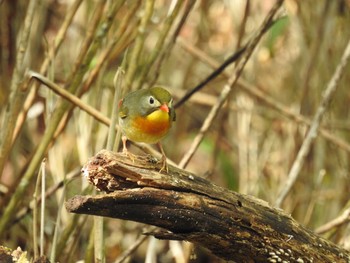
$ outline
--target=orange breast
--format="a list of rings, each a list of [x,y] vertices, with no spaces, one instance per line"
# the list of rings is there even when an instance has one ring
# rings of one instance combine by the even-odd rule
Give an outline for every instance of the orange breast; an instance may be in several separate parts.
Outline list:
[[[159,109],[144,117],[138,116],[131,118],[128,125],[124,125],[123,131],[124,135],[126,135],[129,140],[137,142],[142,142],[151,144],[159,142],[168,132],[171,126],[171,123],[169,115],[166,111]]]
[[[146,118],[141,117],[137,117],[134,121],[134,127],[141,132],[153,136],[162,138],[168,131],[170,127],[170,123],[169,120],[150,120]]]

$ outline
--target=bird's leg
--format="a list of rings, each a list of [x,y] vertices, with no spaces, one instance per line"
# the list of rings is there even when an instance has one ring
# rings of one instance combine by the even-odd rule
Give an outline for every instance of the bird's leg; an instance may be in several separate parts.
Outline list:
[[[127,146],[126,148],[127,137],[124,135],[122,135],[123,151],[122,149],[123,154],[127,155],[128,153]]]
[[[163,172],[161,171],[166,170],[167,173],[168,171],[167,158],[164,151],[162,146],[160,142],[157,143],[157,144],[161,152],[162,156],[161,160],[162,166],[159,172]]]
[[[122,139],[123,147],[122,153],[129,157],[134,163],[135,157],[135,156],[129,152],[126,145],[127,139],[128,138],[124,135],[122,135]]]

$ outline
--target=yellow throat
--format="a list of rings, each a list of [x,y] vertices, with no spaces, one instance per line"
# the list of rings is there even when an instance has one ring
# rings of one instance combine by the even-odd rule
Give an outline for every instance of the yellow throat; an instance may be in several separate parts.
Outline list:
[[[169,114],[165,111],[159,109],[146,116],[146,119],[151,122],[168,122],[169,120]]]

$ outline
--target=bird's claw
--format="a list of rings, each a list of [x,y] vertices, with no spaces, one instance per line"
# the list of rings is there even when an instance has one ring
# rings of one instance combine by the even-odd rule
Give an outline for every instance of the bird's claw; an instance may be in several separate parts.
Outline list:
[[[133,164],[135,161],[136,157],[137,156],[133,154],[126,149],[123,149],[122,153],[126,156],[131,160],[132,160]]]
[[[160,170],[159,171],[160,174],[162,171],[166,171],[167,174],[169,170],[168,171],[168,167],[166,157],[164,158],[163,156],[162,159],[159,161],[157,162],[160,164],[162,164],[162,166]]]

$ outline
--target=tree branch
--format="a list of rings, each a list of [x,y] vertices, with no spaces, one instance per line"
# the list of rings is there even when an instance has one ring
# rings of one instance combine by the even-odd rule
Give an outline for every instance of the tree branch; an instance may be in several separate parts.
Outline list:
[[[234,260],[238,262],[347,262],[350,258],[350,253],[344,249],[337,246],[306,229],[281,210],[272,208],[265,202],[250,196],[239,194],[215,185],[202,178],[173,166],[169,166],[169,174],[159,173],[160,167],[152,157],[143,157],[137,156],[132,160],[119,153],[102,150],[85,165],[82,171],[89,181],[99,189],[109,193],[96,196],[76,196],[67,201],[66,206],[67,210],[74,213],[96,215],[135,221],[157,226],[162,229],[149,233],[158,238],[186,240],[205,247],[218,256],[227,260]]]

